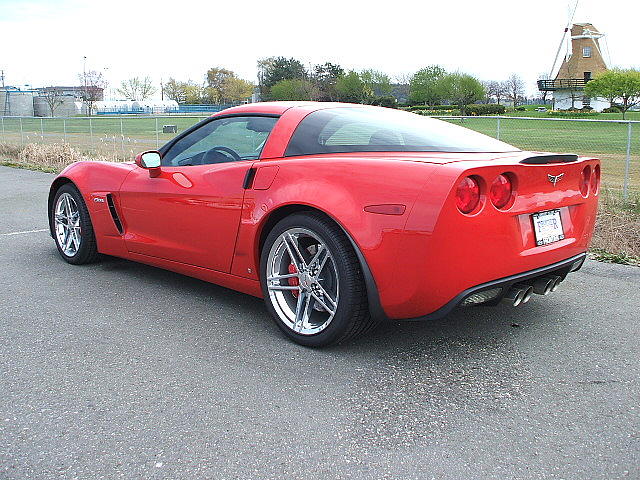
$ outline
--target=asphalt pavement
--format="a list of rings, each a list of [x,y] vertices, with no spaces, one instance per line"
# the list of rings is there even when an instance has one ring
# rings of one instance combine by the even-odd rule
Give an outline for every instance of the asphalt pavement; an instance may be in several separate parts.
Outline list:
[[[75,267],[62,262],[46,229],[46,198],[52,175],[0,166],[0,479],[106,478],[197,479],[322,479],[345,478],[396,479],[593,479],[640,478],[640,268],[589,261],[551,296],[533,298],[525,307],[498,306],[460,310],[439,321],[424,323],[390,322],[369,335],[348,344],[322,350],[307,349],[287,341],[272,322],[260,300],[198,280],[116,258],[107,258],[98,264]]]

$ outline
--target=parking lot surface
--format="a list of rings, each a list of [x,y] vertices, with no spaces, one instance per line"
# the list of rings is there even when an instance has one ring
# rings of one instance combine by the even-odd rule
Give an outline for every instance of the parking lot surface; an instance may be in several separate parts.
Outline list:
[[[536,296],[524,307],[500,306],[460,310],[439,321],[420,323],[389,323],[355,342],[323,350],[306,349],[287,341],[270,319],[260,300],[187,277],[115,258],[79,268],[62,262],[46,229],[46,198],[52,175],[0,167],[0,479],[96,478],[255,479],[288,478],[323,479],[342,478],[401,479],[532,478],[595,479],[640,478],[640,268],[588,262],[549,297]]]

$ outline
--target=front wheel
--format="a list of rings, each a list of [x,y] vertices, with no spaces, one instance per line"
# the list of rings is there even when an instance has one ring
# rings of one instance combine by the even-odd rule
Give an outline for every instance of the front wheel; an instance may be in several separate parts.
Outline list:
[[[350,242],[339,226],[321,215],[313,213],[300,213],[284,218],[273,228],[266,238],[261,257],[261,283],[266,305],[279,328],[291,339],[302,345],[318,347],[341,342],[359,335],[373,325],[368,309],[366,290],[360,265]]]
[[[61,186],[55,194],[51,215],[54,237],[60,256],[69,263],[79,265],[93,262],[97,259],[98,255],[95,237],[89,213],[81,194],[73,184],[68,183]]]

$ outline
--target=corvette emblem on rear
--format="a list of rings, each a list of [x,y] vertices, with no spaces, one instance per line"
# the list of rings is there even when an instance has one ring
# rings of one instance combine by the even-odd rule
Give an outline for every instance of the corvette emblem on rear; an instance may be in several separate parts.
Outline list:
[[[561,180],[561,179],[564,175],[564,173],[562,173],[556,176],[548,174],[548,180],[555,186],[557,182]]]

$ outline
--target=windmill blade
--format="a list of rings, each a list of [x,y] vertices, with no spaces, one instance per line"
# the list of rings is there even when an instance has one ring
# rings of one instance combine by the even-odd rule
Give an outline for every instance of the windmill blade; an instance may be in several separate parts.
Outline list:
[[[570,14],[568,22],[564,30],[562,38],[558,47],[556,55],[553,63],[552,68],[549,74],[549,78],[553,80],[553,73],[555,69],[559,56],[561,52],[564,41],[566,37],[567,33],[570,29],[572,25],[574,16],[579,2],[579,0],[576,0],[572,13]]]

